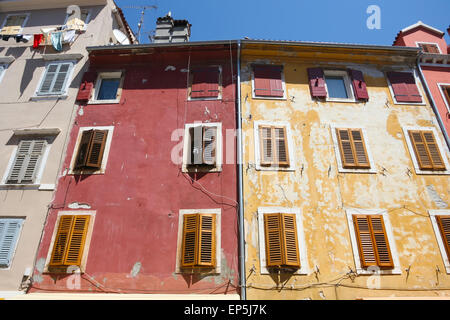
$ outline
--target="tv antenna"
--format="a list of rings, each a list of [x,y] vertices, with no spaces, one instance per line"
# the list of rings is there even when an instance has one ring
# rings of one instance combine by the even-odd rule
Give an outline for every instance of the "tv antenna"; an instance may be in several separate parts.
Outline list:
[[[146,9],[157,9],[157,6],[153,5],[149,5],[145,6],[125,6],[122,8],[131,9],[138,9],[142,10],[141,12],[141,16],[140,20],[138,24],[138,28],[137,35],[138,41],[140,44],[140,37],[141,29],[143,25],[145,12]]]

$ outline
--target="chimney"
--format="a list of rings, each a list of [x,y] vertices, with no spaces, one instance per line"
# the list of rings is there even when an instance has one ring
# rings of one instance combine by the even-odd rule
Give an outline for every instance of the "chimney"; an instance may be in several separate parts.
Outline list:
[[[190,25],[187,20],[174,20],[171,15],[170,11],[166,16],[158,18],[156,22],[156,29],[153,43],[166,43],[185,42],[189,42],[190,32]]]

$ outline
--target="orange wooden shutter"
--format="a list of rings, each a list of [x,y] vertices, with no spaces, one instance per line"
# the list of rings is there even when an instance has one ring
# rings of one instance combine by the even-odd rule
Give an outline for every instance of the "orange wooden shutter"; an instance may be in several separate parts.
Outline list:
[[[370,168],[370,164],[368,158],[367,152],[364,141],[363,135],[361,129],[336,129],[341,157],[343,168]]]
[[[81,215],[79,216],[61,216],[55,241],[50,263],[50,267],[77,265],[75,266],[80,266],[84,248],[90,216],[86,215]]]
[[[272,131],[270,126],[259,126],[260,143],[261,165],[272,165],[274,159],[273,152],[273,140]]]
[[[182,253],[182,258],[181,267],[193,267],[195,264],[195,260],[197,249],[197,238],[198,214],[187,214],[183,216],[184,221],[183,224]]]
[[[351,136],[348,129],[336,129],[337,133],[338,141],[341,155],[343,167],[346,168],[353,167],[356,165],[356,161],[354,157],[353,147],[352,145]]]
[[[199,225],[198,229],[198,248],[197,265],[205,267],[214,267],[215,265],[215,227],[215,214],[201,214],[198,221]]]
[[[85,166],[88,157],[89,149],[92,137],[94,130],[88,130],[82,132],[82,136],[79,144],[78,149],[77,155],[75,163],[75,169],[81,168]]]
[[[383,219],[381,215],[354,215],[353,219],[359,250],[359,254],[361,262],[361,266],[364,268],[371,266],[378,266],[381,268],[393,267],[393,263]]]
[[[282,235],[281,217],[279,213],[273,214],[264,214],[265,237],[266,249],[266,263],[267,267],[280,267],[283,263]]]
[[[296,218],[296,214],[281,214],[282,226],[284,242],[284,260],[285,258],[284,264],[287,266],[296,267],[300,267],[300,263],[299,254],[297,233]]]
[[[444,245],[447,255],[447,259],[449,259],[450,261],[450,216],[441,216],[437,215],[436,217]]]
[[[275,145],[277,164],[280,166],[289,166],[289,160],[288,145],[287,141],[286,128],[284,127],[275,127],[274,129]]]
[[[445,165],[443,161],[433,134],[431,131],[409,131],[410,138],[420,169],[429,170],[445,170]]]
[[[108,130],[94,130],[91,139],[88,155],[86,162],[86,166],[96,168],[101,168],[101,166],[104,150],[106,145],[106,141]]]
[[[367,151],[364,141],[362,131],[361,129],[352,130],[354,129],[351,130],[351,137],[355,153],[355,158],[357,162],[357,166],[361,168],[370,168],[370,166],[368,158]]]
[[[436,141],[432,132],[430,131],[425,131],[423,132],[424,140],[425,142],[433,165],[433,169],[436,170],[445,170],[445,166]]]

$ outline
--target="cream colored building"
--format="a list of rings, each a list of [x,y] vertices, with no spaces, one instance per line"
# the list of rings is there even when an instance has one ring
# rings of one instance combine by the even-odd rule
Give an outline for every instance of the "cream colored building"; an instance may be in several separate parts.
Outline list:
[[[64,169],[60,166],[75,111],[79,113],[75,100],[88,59],[87,46],[134,43],[135,39],[120,9],[110,0],[22,0],[10,1],[0,1],[0,189],[0,297],[10,297],[22,292],[29,282],[48,209],[58,176]],[[45,35],[39,44],[39,34]],[[80,10],[73,8],[67,8],[75,4]]]

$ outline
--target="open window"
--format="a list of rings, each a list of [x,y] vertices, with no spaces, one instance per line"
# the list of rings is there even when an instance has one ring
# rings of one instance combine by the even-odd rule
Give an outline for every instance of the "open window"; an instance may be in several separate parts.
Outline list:
[[[28,20],[29,14],[9,14],[4,21],[0,31],[0,36],[9,36],[21,34],[23,28]]]

